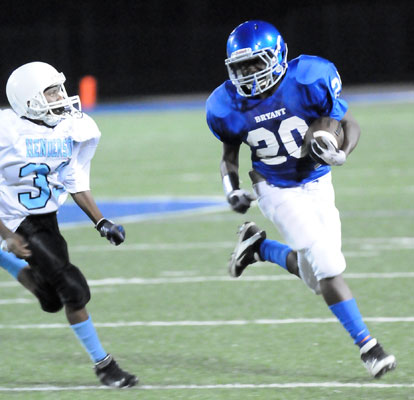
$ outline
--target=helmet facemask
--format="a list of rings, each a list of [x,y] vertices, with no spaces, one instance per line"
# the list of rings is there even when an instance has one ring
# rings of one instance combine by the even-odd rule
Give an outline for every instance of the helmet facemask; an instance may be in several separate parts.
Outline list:
[[[81,105],[79,96],[68,96],[63,83],[65,80],[63,73],[59,73],[59,78],[57,83],[51,85],[43,91],[40,92],[27,102],[27,110],[26,117],[30,119],[41,120],[49,126],[54,126],[62,120],[70,116],[74,116],[79,117],[81,114]],[[55,87],[58,89],[58,94],[61,99],[56,101],[49,102],[45,95],[46,91]]]
[[[280,43],[280,35],[279,37],[276,49],[265,48],[254,51],[250,48],[239,49],[232,53],[230,57],[225,60],[225,64],[227,67],[230,79],[236,87],[239,94],[244,97],[253,97],[266,91],[275,85],[283,76],[287,68],[287,45],[285,45],[285,50],[282,54]],[[251,74],[243,75],[241,67],[242,63],[252,63],[263,65],[263,68]]]

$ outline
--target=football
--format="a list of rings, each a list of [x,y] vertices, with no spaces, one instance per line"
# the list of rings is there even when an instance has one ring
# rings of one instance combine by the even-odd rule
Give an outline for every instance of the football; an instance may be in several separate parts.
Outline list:
[[[315,139],[320,145],[322,147],[326,148],[325,144],[321,139],[322,136],[328,137],[337,149],[341,149],[344,141],[344,133],[340,121],[334,119],[329,117],[320,117],[311,123],[306,133],[304,138],[305,146],[310,155],[314,156],[310,143],[311,139]]]

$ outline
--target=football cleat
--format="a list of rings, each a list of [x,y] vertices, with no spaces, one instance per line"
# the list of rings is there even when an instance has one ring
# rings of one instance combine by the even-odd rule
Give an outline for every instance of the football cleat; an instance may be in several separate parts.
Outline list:
[[[245,222],[240,228],[238,232],[239,237],[238,242],[233,253],[232,253],[228,268],[229,275],[234,278],[239,277],[247,266],[260,260],[259,250],[261,242],[266,238],[266,232],[262,230],[253,222]]]
[[[375,378],[379,378],[387,372],[395,369],[396,365],[396,359],[394,355],[389,355],[383,350],[382,346],[378,343],[376,339],[370,339],[360,350],[361,359],[371,376]]]
[[[138,383],[138,378],[134,375],[122,370],[114,359],[110,353],[104,359],[96,363],[94,367],[95,372],[101,383],[107,386],[118,388],[122,388],[131,387]]]

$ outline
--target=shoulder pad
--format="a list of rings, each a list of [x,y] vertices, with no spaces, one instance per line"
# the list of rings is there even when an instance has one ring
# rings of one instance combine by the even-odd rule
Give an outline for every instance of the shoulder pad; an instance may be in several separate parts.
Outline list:
[[[325,80],[326,74],[332,69],[336,70],[335,66],[329,61],[323,58],[316,56],[302,55],[297,58],[293,60],[289,63],[289,68],[296,69],[296,81],[301,84],[305,85],[309,85],[321,79]]]
[[[66,119],[57,125],[69,126],[73,140],[77,142],[83,142],[92,139],[100,139],[101,133],[96,123],[91,117],[84,113],[82,113],[82,117],[78,118],[74,117]]]

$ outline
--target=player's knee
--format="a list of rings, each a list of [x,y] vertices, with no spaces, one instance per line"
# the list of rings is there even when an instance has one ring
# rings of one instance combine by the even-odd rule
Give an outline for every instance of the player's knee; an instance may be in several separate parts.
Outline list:
[[[320,281],[324,279],[334,277],[340,275],[345,270],[346,266],[345,259],[341,251],[340,247],[330,243],[328,239],[322,240],[322,238],[313,243],[311,247],[298,253],[299,269],[301,278],[304,282],[314,293],[318,295],[322,293],[321,288]]]
[[[18,277],[18,281],[30,291],[35,295],[38,300],[43,311],[50,313],[56,313],[62,309],[63,305],[55,289],[48,283],[37,273],[30,267],[26,267],[21,270]]]
[[[310,255],[312,266],[318,281],[322,279],[334,277],[339,275],[346,269],[346,265],[345,259],[341,251],[340,247],[325,241],[319,240],[314,243],[310,250]]]
[[[76,310],[84,308],[89,301],[91,297],[89,287],[85,278],[79,269],[75,266],[70,264],[62,273],[60,277],[59,288],[59,295],[62,301],[62,303],[70,307],[71,309]]]
[[[63,304],[60,298],[56,292],[53,288],[46,284],[43,285],[39,283],[34,291],[35,296],[36,296],[43,311],[50,313],[55,313],[59,311],[63,308]]]
[[[59,298],[57,301],[56,301],[48,299],[44,299],[38,298],[39,300],[40,305],[43,311],[50,313],[54,313],[59,312],[63,307],[63,305]]]

